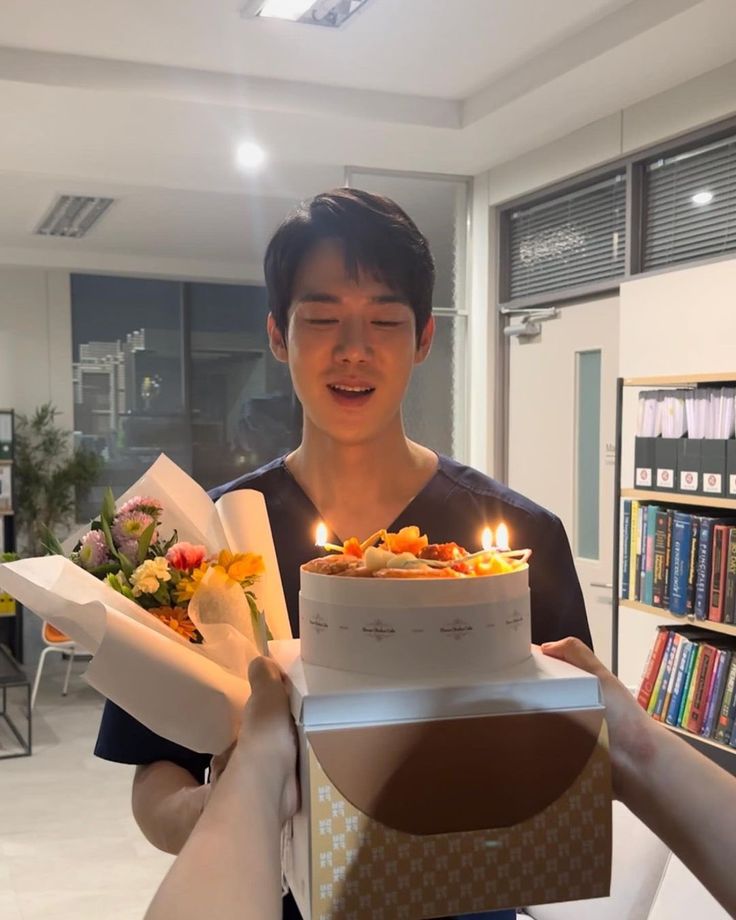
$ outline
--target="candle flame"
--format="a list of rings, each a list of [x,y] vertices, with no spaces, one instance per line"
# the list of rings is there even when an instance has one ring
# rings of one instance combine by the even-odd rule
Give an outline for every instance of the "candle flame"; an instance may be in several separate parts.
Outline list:
[[[481,543],[484,550],[491,550],[493,547],[493,534],[491,528],[486,526],[482,533]]]
[[[499,548],[503,550],[507,550],[510,548],[509,541],[508,529],[504,523],[501,523],[498,527],[496,537],[496,543]]]
[[[319,522],[316,529],[315,545],[319,547],[324,547],[327,541],[328,533],[326,525],[322,522]]]

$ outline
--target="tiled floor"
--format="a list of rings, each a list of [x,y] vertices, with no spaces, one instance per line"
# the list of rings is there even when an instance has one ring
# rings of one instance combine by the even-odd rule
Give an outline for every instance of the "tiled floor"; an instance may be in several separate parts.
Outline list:
[[[104,762],[92,755],[103,700],[81,678],[85,664],[75,664],[68,697],[60,697],[63,669],[59,656],[49,656],[34,714],[34,751],[31,757],[0,761],[0,919],[11,920],[140,920],[171,859],[148,844],[134,823],[130,810],[130,788],[133,768]],[[8,739],[0,736],[0,752]]]

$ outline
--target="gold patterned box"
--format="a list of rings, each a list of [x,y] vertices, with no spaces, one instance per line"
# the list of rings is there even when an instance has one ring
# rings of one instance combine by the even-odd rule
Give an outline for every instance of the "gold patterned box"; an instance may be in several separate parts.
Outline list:
[[[270,643],[272,653],[287,675],[300,744],[301,809],[284,833],[284,873],[305,920],[413,920],[609,895],[611,855],[611,788],[604,713],[597,679],[534,649],[528,661],[480,679],[477,675],[466,680],[402,681],[304,665],[297,640]]]

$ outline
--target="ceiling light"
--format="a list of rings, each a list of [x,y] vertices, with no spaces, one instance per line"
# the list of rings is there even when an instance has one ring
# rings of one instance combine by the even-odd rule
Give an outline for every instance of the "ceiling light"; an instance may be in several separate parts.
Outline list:
[[[275,18],[335,28],[339,27],[368,1],[366,0],[247,0],[241,10],[241,15],[245,17]]]
[[[238,166],[243,169],[250,170],[256,169],[264,163],[266,158],[266,153],[258,144],[251,142],[244,142],[238,146],[236,158]]]
[[[714,196],[712,192],[708,190],[702,190],[692,195],[691,200],[695,205],[701,206],[709,204],[713,199]]]
[[[82,238],[91,229],[108,209],[115,199],[104,197],[76,196],[71,195],[59,195],[39,225],[35,228],[34,233],[40,235],[73,238]]]

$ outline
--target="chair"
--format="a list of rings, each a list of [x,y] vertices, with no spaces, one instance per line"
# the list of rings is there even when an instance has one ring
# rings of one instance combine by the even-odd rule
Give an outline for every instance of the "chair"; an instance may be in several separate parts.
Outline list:
[[[69,655],[62,693],[62,696],[67,696],[68,688],[72,665],[78,648],[75,642],[59,630],[44,621],[42,633],[42,639],[46,645],[40,656],[34,681],[31,698],[31,710],[33,710],[45,659],[49,653],[56,652]]]

